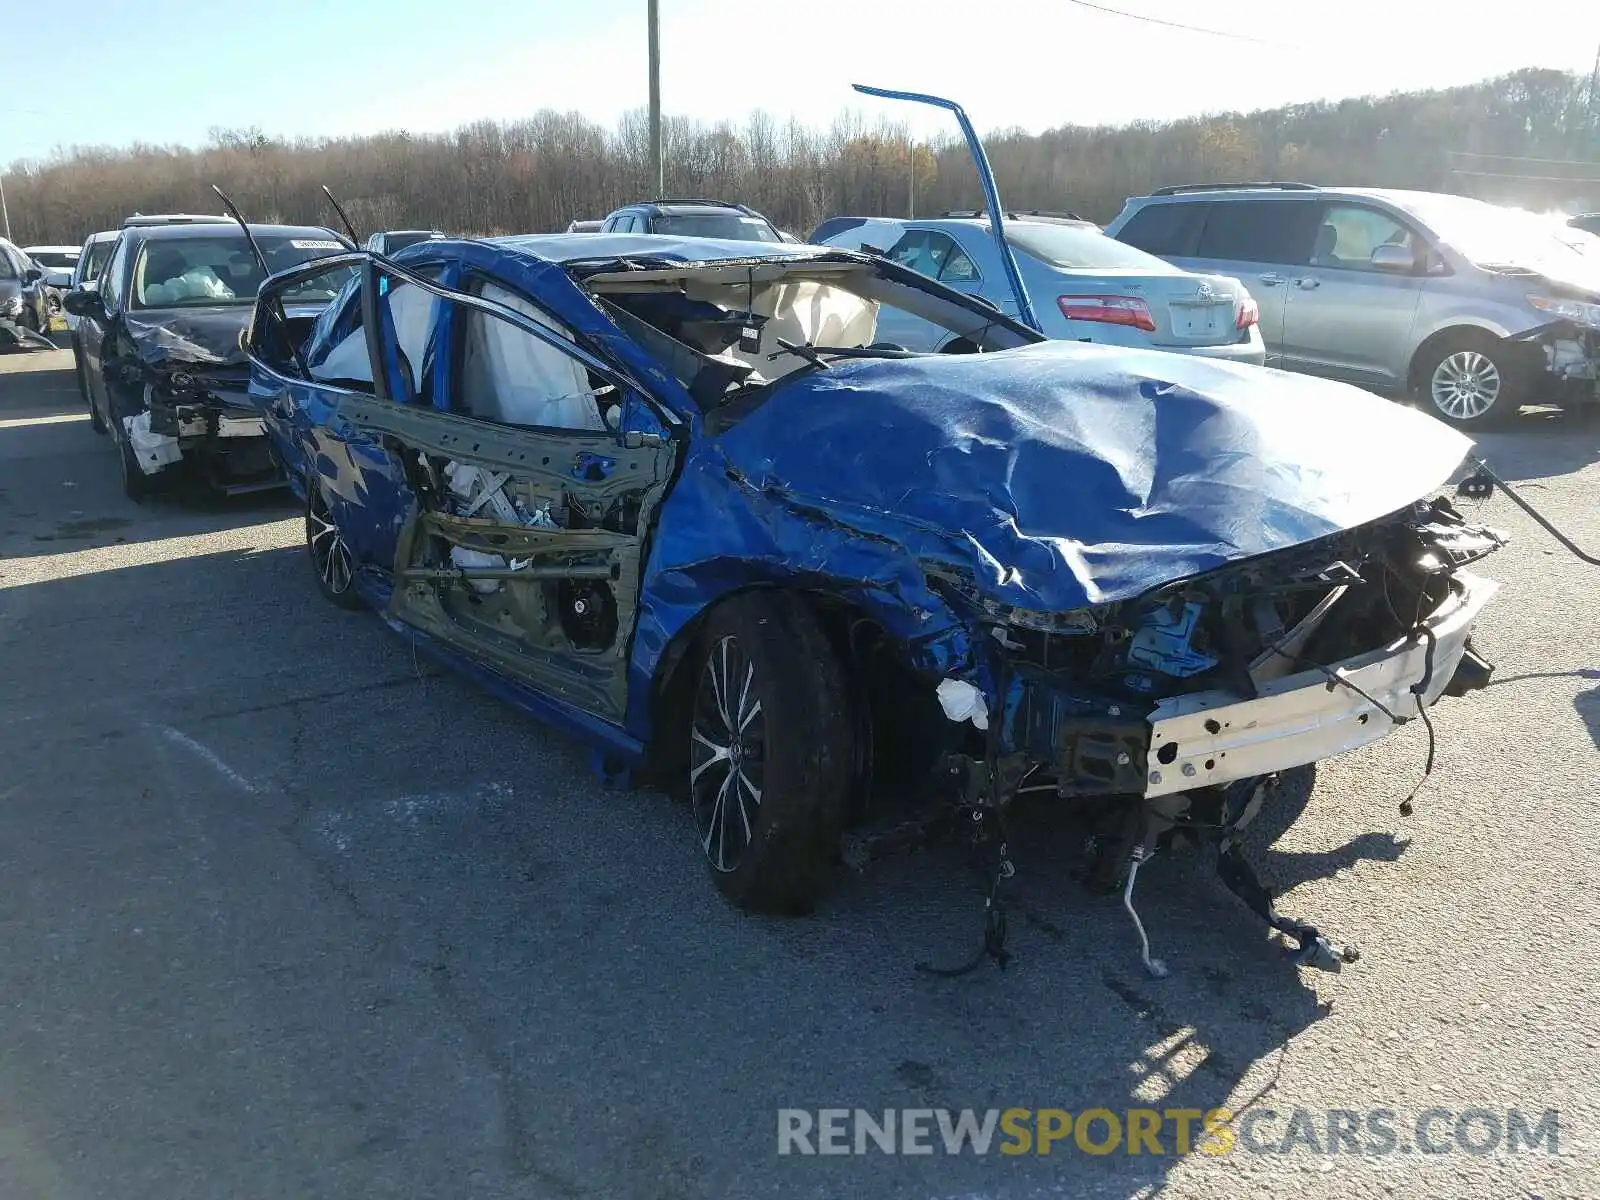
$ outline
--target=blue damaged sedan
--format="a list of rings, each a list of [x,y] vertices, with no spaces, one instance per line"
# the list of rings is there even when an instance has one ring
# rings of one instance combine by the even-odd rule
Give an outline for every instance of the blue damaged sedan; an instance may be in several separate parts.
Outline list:
[[[804,911],[824,890],[847,833],[905,813],[952,815],[1010,874],[1002,818],[1018,795],[1041,794],[1096,823],[1103,884],[1131,889],[1139,864],[1181,830],[1221,840],[1224,881],[1312,961],[1335,951],[1313,927],[1281,916],[1238,852],[1238,834],[1279,772],[1375,741],[1441,698],[1483,685],[1491,669],[1470,647],[1471,626],[1497,585],[1464,568],[1501,544],[1438,496],[1471,442],[1429,417],[1338,383],[1152,351],[1049,341],[992,306],[884,259],[827,247],[595,234],[425,241],[394,256],[349,252],[272,277],[262,288],[247,336],[252,396],[303,509],[310,576],[333,605],[371,609],[417,645],[521,708],[590,742],[607,777],[661,781],[693,808],[698,847],[727,898],[753,910]],[[876,334],[887,309],[946,327],[971,353],[914,353]],[[357,269],[319,317],[297,317],[281,298],[314,275]]]

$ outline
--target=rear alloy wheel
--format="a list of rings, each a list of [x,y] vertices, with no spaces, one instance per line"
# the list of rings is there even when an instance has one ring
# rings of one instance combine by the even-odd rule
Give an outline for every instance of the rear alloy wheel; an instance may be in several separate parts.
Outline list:
[[[1456,426],[1485,426],[1513,415],[1519,407],[1514,380],[1504,350],[1487,337],[1463,336],[1448,340],[1432,354],[1420,373],[1421,391],[1436,416]]]
[[[779,593],[757,591],[729,600],[710,615],[699,642],[688,748],[689,789],[699,843],[718,888],[740,908],[790,913],[809,910],[822,892],[839,846],[843,803],[850,790],[855,733],[842,670],[816,618],[797,600]]]
[[[353,562],[348,548],[318,485],[312,480],[307,486],[308,501],[305,521],[307,550],[322,595],[337,607],[348,610],[359,610],[363,604],[353,585]]]

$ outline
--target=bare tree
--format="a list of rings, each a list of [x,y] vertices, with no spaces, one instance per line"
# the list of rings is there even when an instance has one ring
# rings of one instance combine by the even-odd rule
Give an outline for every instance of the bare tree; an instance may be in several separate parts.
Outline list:
[[[319,187],[327,183],[366,228],[435,227],[467,235],[561,230],[574,218],[594,218],[651,192],[644,112],[628,113],[610,130],[572,112],[543,111],[512,122],[477,121],[444,135],[393,130],[363,137],[288,139],[268,137],[259,127],[211,129],[204,146],[81,147],[10,167],[5,181],[14,235],[20,242],[75,242],[135,211],[216,210],[211,183],[223,185],[252,218],[325,224],[332,219]],[[1242,178],[1279,178],[1459,191],[1531,206],[1585,202],[1600,209],[1600,163],[1593,163],[1588,77],[1531,68],[1472,86],[1113,127],[1063,125],[1036,135],[1002,129],[984,139],[1008,206],[1075,210],[1098,220],[1110,219],[1126,197],[1164,184]],[[757,111],[738,125],[667,118],[663,129],[669,194],[742,200],[802,236],[828,215],[904,215],[913,185],[920,214],[982,205],[980,187],[966,148],[953,136],[916,146],[907,127],[844,111],[827,129],[813,129]],[[1545,160],[1538,169],[1517,170],[1517,160]]]

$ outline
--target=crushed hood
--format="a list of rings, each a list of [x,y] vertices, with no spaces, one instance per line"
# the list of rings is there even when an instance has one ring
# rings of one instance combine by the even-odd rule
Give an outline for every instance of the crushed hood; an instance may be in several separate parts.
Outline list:
[[[180,363],[196,366],[231,366],[244,364],[247,359],[239,345],[240,334],[248,324],[252,310],[250,304],[172,309],[137,310],[128,313],[124,319],[127,334],[145,363],[154,366]]]
[[[132,310],[123,317],[126,332],[143,363],[155,367],[183,365],[187,367],[245,367],[249,361],[239,345],[240,334],[248,327],[253,308],[249,303],[224,305]],[[324,305],[291,305],[287,306],[289,316],[315,316]]]
[[[1213,363],[1196,357],[1055,341],[984,355],[933,355],[907,360],[841,360],[778,384],[766,402],[717,439],[724,455],[749,484],[840,523],[900,540],[912,553],[965,565],[989,599],[1051,613],[1133,597],[1174,579],[1324,537],[1397,511],[1448,481],[1472,442],[1431,417],[1354,387],[1268,369]]]

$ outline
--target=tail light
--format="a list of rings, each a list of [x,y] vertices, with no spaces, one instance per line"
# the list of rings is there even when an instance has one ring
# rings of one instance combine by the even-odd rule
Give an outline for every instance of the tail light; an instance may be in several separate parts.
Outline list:
[[[1064,295],[1058,297],[1058,304],[1063,316],[1070,320],[1095,322],[1126,326],[1154,333],[1156,326],[1146,301],[1138,297],[1110,295]]]
[[[1241,296],[1236,321],[1236,328],[1242,331],[1258,324],[1260,315],[1257,302],[1246,293]]]

